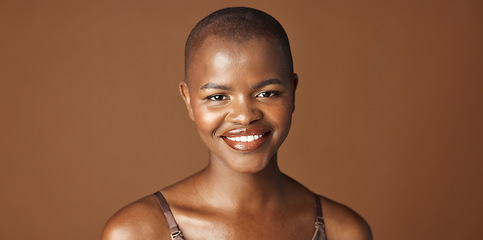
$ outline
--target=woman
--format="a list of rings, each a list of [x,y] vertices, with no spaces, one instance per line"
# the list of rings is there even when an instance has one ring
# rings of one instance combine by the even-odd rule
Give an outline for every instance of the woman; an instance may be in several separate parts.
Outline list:
[[[291,52],[287,36],[281,25],[266,13],[250,8],[229,8],[214,12],[197,24],[188,38],[185,51],[185,81],[180,83],[180,92],[186,104],[190,118],[195,122],[200,136],[209,150],[209,165],[201,171],[155,194],[143,198],[121,209],[106,224],[102,239],[199,239],[372,239],[369,227],[359,215],[345,206],[313,193],[302,185],[281,172],[278,167],[277,152],[289,132],[294,105],[294,96],[299,78],[294,74]]]

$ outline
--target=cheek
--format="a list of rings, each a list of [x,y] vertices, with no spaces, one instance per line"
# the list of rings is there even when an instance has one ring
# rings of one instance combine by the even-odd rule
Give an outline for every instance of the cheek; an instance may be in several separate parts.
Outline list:
[[[215,111],[200,107],[201,106],[195,106],[193,109],[194,120],[197,127],[200,132],[206,133],[210,133],[214,132],[223,120],[223,114],[219,111]]]
[[[291,122],[291,119],[294,108],[293,101],[290,99],[285,99],[282,104],[278,105],[278,107],[274,108],[272,112],[273,116],[276,117],[278,122]]]
[[[288,132],[291,122],[293,110],[293,105],[291,101],[286,101],[284,103],[272,108],[266,109],[265,114],[265,118],[267,118],[269,122],[271,122],[280,130],[281,130],[284,135]]]

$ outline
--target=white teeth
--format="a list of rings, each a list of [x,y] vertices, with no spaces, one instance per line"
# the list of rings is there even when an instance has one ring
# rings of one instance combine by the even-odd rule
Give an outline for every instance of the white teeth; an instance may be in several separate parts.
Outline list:
[[[261,135],[251,135],[247,136],[233,137],[226,137],[228,140],[240,142],[252,142],[252,141],[260,139],[263,135],[263,134]]]

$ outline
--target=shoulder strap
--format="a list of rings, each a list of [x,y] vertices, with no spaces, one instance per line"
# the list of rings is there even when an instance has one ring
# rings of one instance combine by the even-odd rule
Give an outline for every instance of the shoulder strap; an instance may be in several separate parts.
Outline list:
[[[161,191],[159,191],[155,193],[154,194],[164,214],[171,232],[171,239],[174,240],[183,240],[183,238],[181,232],[168,204]]]
[[[313,238],[313,240],[326,240],[325,227],[324,219],[322,210],[322,206],[320,198],[320,196],[314,193],[315,211],[315,222],[316,232]]]

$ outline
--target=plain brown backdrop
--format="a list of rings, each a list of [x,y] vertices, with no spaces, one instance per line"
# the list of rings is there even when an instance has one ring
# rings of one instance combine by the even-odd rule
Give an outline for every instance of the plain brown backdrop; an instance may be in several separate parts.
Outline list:
[[[0,0],[0,181],[0,240],[53,239],[98,239],[105,221],[119,208],[201,169],[207,162],[207,153],[187,115],[177,89],[178,82],[183,79],[183,47],[190,30],[202,17],[222,7],[241,5],[259,8],[273,15],[284,25],[291,41],[296,70],[300,78],[292,131],[279,153],[281,169],[314,191],[349,205],[363,215],[370,224],[376,239],[478,239],[482,236],[483,212],[483,127],[483,5],[481,1],[376,0],[370,1],[174,1],[154,0],[132,1],[73,1],[51,0],[25,1]]]

